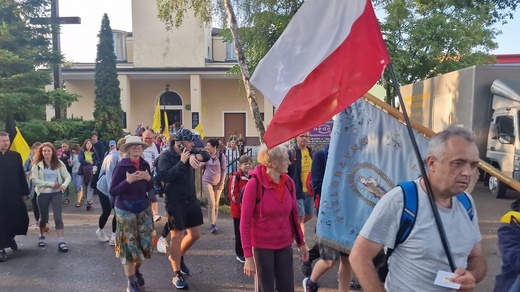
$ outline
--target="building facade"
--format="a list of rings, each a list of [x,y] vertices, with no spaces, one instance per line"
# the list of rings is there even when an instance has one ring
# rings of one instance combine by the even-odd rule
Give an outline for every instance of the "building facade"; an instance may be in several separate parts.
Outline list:
[[[132,0],[132,22],[133,32],[113,30],[116,56],[118,60],[117,68],[121,91],[121,103],[124,113],[125,131],[132,132],[140,123],[151,126],[156,105],[160,102],[161,112],[165,111],[170,125],[177,122],[193,130],[199,123],[203,126],[205,137],[215,137],[227,139],[231,135],[242,134],[247,140],[247,145],[258,145],[258,136],[240,76],[228,75],[228,70],[237,64],[232,44],[226,43],[218,35],[219,30],[203,25],[193,16],[187,16],[180,28],[167,31],[164,23],[157,18],[156,2],[152,0]],[[63,70],[63,78],[67,91],[81,95],[80,100],[67,109],[67,117],[82,117],[87,120],[93,118],[95,91],[94,81],[95,65],[82,63]],[[273,106],[257,92],[259,107],[266,125],[273,115]],[[47,112],[48,119],[53,118],[54,112],[50,107]]]

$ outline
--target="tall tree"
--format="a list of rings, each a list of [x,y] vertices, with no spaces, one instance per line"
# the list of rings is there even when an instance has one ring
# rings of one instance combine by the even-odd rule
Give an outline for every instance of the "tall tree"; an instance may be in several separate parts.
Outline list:
[[[99,34],[99,42],[97,46],[97,55],[95,69],[95,103],[94,118],[96,121],[96,129],[105,140],[113,139],[117,139],[121,137],[123,133],[122,116],[123,112],[121,106],[119,82],[116,65],[116,56],[114,50],[114,44],[112,31],[109,19],[105,12],[102,21],[101,28]]]
[[[52,52],[50,40],[50,25],[29,25],[29,19],[45,16],[49,4],[49,0],[0,0],[0,121],[5,120],[5,113],[12,113],[15,119],[24,121],[33,118],[45,119],[45,106],[53,103],[58,94],[60,100],[66,103],[77,100],[77,97],[63,93],[45,92],[45,86],[52,83],[51,75],[48,70],[42,70],[42,68],[52,68],[54,64],[61,62],[61,56]]]

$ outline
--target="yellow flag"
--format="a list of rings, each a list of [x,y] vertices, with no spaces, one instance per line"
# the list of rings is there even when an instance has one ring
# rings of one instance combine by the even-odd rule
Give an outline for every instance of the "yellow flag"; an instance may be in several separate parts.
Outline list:
[[[164,121],[165,123],[163,131],[163,135],[164,137],[168,138],[170,137],[169,130],[169,124],[168,117],[166,111],[164,111]]]
[[[195,131],[197,131],[199,133],[201,141],[202,140],[204,139],[204,131],[201,123],[200,123],[195,127]]]
[[[159,99],[158,99],[154,114],[153,119],[152,127],[151,127],[154,132],[154,133],[158,133],[160,130],[161,126],[160,107]]]
[[[10,150],[18,152],[21,156],[23,162],[29,157],[30,153],[30,148],[29,146],[23,137],[14,120],[12,115],[8,115],[6,123],[6,132],[9,133],[9,137],[11,141]]]

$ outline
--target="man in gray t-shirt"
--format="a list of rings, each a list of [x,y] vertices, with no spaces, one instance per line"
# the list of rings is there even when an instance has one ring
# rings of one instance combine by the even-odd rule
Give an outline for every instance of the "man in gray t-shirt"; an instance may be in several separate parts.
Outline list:
[[[415,181],[417,186],[419,203],[415,224],[408,238],[395,249],[388,262],[389,272],[384,285],[380,282],[371,260],[380,252],[383,247],[394,248],[404,203],[402,188],[395,188],[386,194],[377,204],[361,231],[353,247],[350,257],[351,265],[365,291],[455,291],[455,290],[433,284],[439,271],[450,272],[450,267],[444,250],[425,188],[423,178]],[[479,153],[471,133],[463,128],[452,126],[438,134],[430,141],[426,163],[428,170],[427,175],[431,183],[433,193],[446,234],[456,267],[455,277],[450,281],[461,284],[461,290],[472,289],[486,274],[487,266],[480,243],[481,239],[475,205],[470,195],[474,216],[472,221],[464,208],[455,196],[463,192],[469,185],[473,171],[479,161]]]

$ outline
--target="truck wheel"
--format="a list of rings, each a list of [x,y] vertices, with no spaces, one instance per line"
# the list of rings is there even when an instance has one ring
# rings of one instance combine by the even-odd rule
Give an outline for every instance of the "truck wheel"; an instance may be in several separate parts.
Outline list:
[[[494,196],[497,198],[504,198],[506,194],[507,189],[507,185],[499,180],[495,177],[494,176],[490,176],[489,179],[489,188]]]

